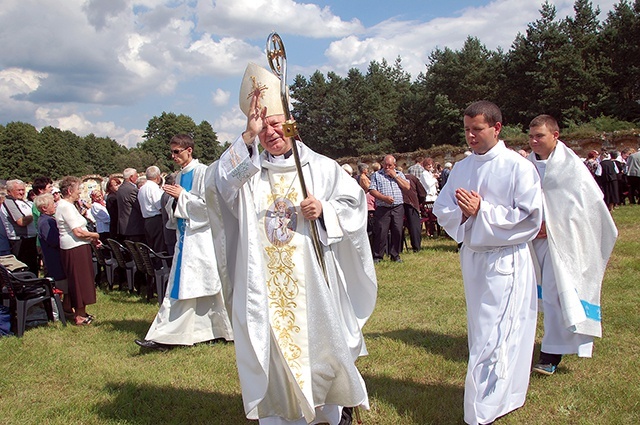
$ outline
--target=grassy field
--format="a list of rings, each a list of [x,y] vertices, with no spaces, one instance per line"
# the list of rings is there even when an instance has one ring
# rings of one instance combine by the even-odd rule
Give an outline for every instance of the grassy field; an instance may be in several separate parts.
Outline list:
[[[172,350],[166,353],[141,351],[133,340],[144,336],[157,311],[157,305],[145,303],[138,296],[116,291],[99,291],[97,304],[88,310],[97,317],[90,327],[62,326],[58,323],[28,330],[22,339],[13,337],[0,339],[0,421],[4,424],[246,424],[243,412],[233,344],[203,345]],[[403,254],[404,264],[384,262],[377,265],[379,288],[378,306],[364,331],[370,355],[358,361],[369,391],[372,410],[361,415],[366,425],[425,424],[463,424],[462,404],[467,355],[465,305],[458,260],[453,242],[445,237],[424,241],[422,252]],[[532,376],[527,401],[524,407],[500,420],[499,424],[630,424],[640,422],[640,206],[624,206],[613,213],[621,233],[605,278],[602,303],[604,338],[596,341],[593,359],[566,357],[553,377]]]

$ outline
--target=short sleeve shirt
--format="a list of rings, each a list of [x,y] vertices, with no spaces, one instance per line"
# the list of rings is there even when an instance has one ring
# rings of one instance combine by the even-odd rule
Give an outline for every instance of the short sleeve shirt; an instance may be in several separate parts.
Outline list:
[[[383,169],[372,174],[371,179],[370,190],[376,190],[384,195],[393,197],[393,204],[389,204],[378,199],[376,199],[376,206],[389,207],[403,204],[403,195],[401,190],[396,181],[385,173]],[[401,172],[397,171],[396,173],[398,177],[406,180],[405,175]]]
[[[90,243],[87,241],[76,237],[73,233],[73,229],[80,228],[87,231],[87,221],[80,213],[73,204],[63,199],[57,205],[55,216],[60,234],[60,248],[66,250]]]

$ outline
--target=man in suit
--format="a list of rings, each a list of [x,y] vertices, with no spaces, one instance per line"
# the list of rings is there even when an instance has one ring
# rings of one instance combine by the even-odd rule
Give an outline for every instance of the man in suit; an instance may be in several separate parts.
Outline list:
[[[144,231],[144,220],[141,213],[140,206],[137,200],[138,196],[138,189],[136,185],[138,178],[138,174],[136,170],[132,168],[128,168],[123,171],[123,182],[116,194],[118,209],[118,229],[122,240],[130,240],[136,242],[145,242]]]

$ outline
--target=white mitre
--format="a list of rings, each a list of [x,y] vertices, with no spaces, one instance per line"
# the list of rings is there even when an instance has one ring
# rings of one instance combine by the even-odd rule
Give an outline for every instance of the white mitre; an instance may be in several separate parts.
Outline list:
[[[261,107],[267,107],[267,116],[278,115],[285,115],[280,94],[280,79],[271,72],[264,68],[254,63],[249,63],[245,71],[242,82],[239,95],[239,104],[240,108],[245,115],[249,117],[251,99],[256,88],[261,89],[260,103]]]

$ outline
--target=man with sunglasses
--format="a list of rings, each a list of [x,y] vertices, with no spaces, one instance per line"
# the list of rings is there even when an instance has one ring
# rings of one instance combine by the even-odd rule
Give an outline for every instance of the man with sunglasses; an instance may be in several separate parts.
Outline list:
[[[527,243],[535,237],[541,225],[542,213],[542,200],[539,176],[532,164],[517,153],[508,149],[499,137],[502,126],[502,114],[497,106],[487,100],[472,103],[465,111],[463,120],[466,141],[474,153],[456,164],[434,205],[433,211],[439,223],[456,242],[460,243],[460,258],[467,309],[469,356],[464,398],[464,421],[469,424],[486,424],[522,406],[526,397],[536,329],[536,284],[533,264]]]
[[[194,142],[192,136],[185,134],[180,134],[173,137],[170,142],[170,152],[174,162],[181,167],[174,184],[165,184],[163,189],[172,198],[165,207],[169,220],[167,227],[176,228],[177,240],[166,293],[159,311],[144,340],[134,341],[142,347],[164,351],[175,345],[191,345],[202,342],[213,341],[233,341],[233,334],[222,291],[214,249],[211,226],[208,216],[204,193],[204,178],[207,167],[193,157]]]

